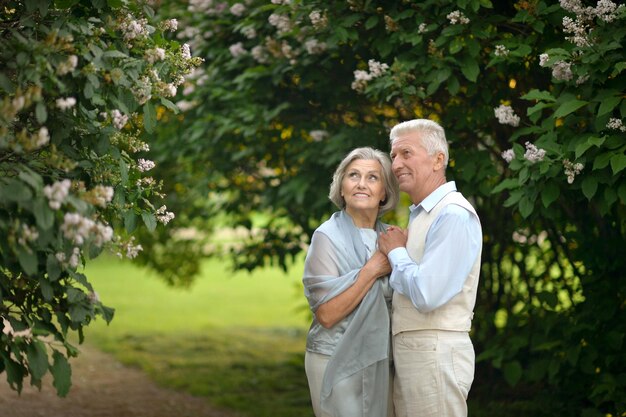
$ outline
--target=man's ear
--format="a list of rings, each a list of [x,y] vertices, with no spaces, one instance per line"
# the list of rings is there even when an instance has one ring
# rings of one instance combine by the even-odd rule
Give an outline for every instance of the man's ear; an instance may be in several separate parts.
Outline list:
[[[433,170],[436,171],[438,171],[444,168],[444,159],[445,157],[443,152],[438,152],[435,157],[435,162],[433,166]]]

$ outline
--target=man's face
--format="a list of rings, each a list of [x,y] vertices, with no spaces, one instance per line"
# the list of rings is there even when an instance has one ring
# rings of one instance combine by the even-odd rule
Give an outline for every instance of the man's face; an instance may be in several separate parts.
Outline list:
[[[398,180],[400,190],[407,193],[412,199],[413,203],[417,204],[430,193],[431,185],[435,183],[438,163],[436,155],[431,156],[422,145],[419,137],[420,133],[416,132],[411,132],[397,138],[394,142],[391,149],[392,167],[394,174]]]

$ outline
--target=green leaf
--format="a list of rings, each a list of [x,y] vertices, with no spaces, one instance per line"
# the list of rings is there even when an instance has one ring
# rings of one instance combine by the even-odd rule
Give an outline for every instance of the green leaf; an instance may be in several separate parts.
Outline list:
[[[27,345],[26,350],[28,361],[28,366],[30,370],[31,374],[34,379],[39,380],[44,376],[48,369],[48,358],[45,346],[41,341],[37,340],[33,340]]]
[[[521,215],[525,218],[529,217],[532,213],[534,209],[534,201],[530,198],[527,196],[525,196],[520,200],[519,205],[519,210]]]
[[[54,350],[52,355],[53,359],[53,364],[50,368],[51,373],[53,376],[53,386],[56,388],[58,397],[65,397],[69,392],[71,385],[71,368],[66,357],[56,350]]]
[[[33,213],[35,217],[38,227],[44,230],[50,229],[54,223],[54,212],[50,208],[47,201],[43,198],[39,198],[33,202]]]
[[[11,178],[12,179],[6,179],[3,184],[0,179],[0,200],[22,202],[27,201],[31,199],[33,195],[31,189],[22,182]]]
[[[124,224],[125,228],[128,233],[131,233],[136,229],[137,225],[137,217],[134,212],[135,211],[129,210],[124,214]]]
[[[626,62],[618,62],[615,66],[612,74],[610,75],[613,77],[617,76],[620,73],[625,69],[626,69]]]
[[[597,113],[597,116],[601,116],[610,112],[616,107],[619,105],[623,98],[619,97],[611,97],[606,99],[602,100]]]
[[[596,177],[592,176],[588,176],[583,180],[582,184],[582,188],[583,194],[588,198],[586,199],[591,200],[594,195],[595,195],[598,185]]]
[[[504,180],[494,187],[491,191],[492,194],[500,193],[502,191],[506,189],[511,189],[518,188],[519,186],[519,180],[516,178],[509,178]]]
[[[127,183],[129,178],[128,175],[129,169],[128,165],[124,159],[120,158],[119,161],[119,165],[120,173],[122,184],[126,184]]]
[[[463,49],[464,44],[462,40],[458,38],[454,38],[450,44],[449,49],[450,54],[454,55]]]
[[[15,90],[13,84],[9,79],[4,73],[0,72],[0,88],[2,88],[5,92],[10,94],[14,92]]]
[[[7,355],[5,356],[4,352],[1,352],[4,365],[6,373],[6,377],[7,381],[12,388],[16,389],[18,393],[21,392],[23,384],[23,379],[25,375],[25,369],[21,365],[21,364],[13,360]]]
[[[526,94],[521,96],[522,99],[529,100],[534,100],[545,101],[556,102],[556,98],[551,95],[548,91],[543,91],[535,89],[533,89]]]
[[[613,156],[612,156],[610,160],[611,167],[614,175],[618,174],[621,171],[625,168],[626,168],[626,155],[622,154],[617,154]]]
[[[155,214],[143,212],[141,216],[144,223],[148,229],[150,231],[154,231],[156,228],[157,222],[155,216],[153,215]]]
[[[144,127],[147,133],[152,133],[156,126],[156,111],[154,105],[149,102],[143,105]]]
[[[611,152],[607,152],[600,155],[595,158],[592,170],[602,169],[609,165],[611,159],[614,155],[615,154]]]
[[[33,251],[23,247],[19,246],[17,249],[18,260],[25,273],[28,275],[35,275],[38,271],[38,261],[37,254]]]
[[[475,82],[480,72],[479,66],[476,60],[471,58],[464,59],[461,65],[461,71],[466,78],[471,82]]]
[[[545,208],[548,208],[553,202],[557,200],[560,194],[560,190],[558,186],[554,182],[550,182],[542,189],[541,194],[542,202]]]
[[[170,110],[176,114],[180,113],[180,109],[171,101],[167,99],[163,98],[160,99],[160,100],[163,105]]]
[[[36,120],[37,118],[38,123],[43,124],[46,122],[47,118],[47,110],[44,102],[41,101],[37,103],[35,110]]]
[[[586,105],[590,102],[579,100],[573,99],[566,102],[559,106],[559,108],[555,111],[554,116],[556,118],[560,118],[572,113],[573,112]]]
[[[371,29],[377,25],[379,19],[378,16],[374,16],[376,15],[372,16],[371,16],[366,20],[365,25],[364,25],[367,30]]]
[[[507,382],[510,386],[514,386],[520,381],[522,374],[522,367],[518,361],[511,362],[505,363],[502,369],[503,371],[504,377]]]
[[[579,144],[576,148],[575,152],[576,158],[580,158],[587,150],[593,146],[600,147],[605,141],[606,137],[589,137],[586,141]]]
[[[50,282],[44,277],[39,276],[39,282],[42,295],[45,301],[52,301],[54,295],[54,291],[52,286]]]
[[[46,264],[46,268],[48,275],[48,279],[53,282],[57,280],[60,276],[61,272],[60,264],[56,258],[53,254],[49,254],[47,258]]]

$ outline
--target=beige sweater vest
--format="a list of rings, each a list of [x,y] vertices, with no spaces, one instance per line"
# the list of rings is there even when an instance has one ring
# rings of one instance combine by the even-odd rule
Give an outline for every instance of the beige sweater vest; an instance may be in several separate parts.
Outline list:
[[[392,309],[392,331],[394,335],[404,331],[427,330],[470,331],[479,278],[481,259],[481,249],[465,282],[462,291],[445,304],[434,310],[426,313],[419,312],[409,298],[396,291],[393,296]],[[478,218],[474,207],[458,192],[449,192],[429,213],[424,211],[413,220],[409,226],[408,233],[407,250],[411,258],[419,265],[423,256],[427,232],[441,210],[448,204],[456,204],[466,209]],[[453,253],[449,262],[454,262]]]

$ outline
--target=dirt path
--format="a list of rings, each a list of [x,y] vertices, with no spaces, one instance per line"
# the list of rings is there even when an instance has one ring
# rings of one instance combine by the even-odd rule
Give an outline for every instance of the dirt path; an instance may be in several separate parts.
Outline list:
[[[0,417],[13,417],[236,417],[236,414],[225,410],[219,410],[209,405],[206,400],[172,390],[159,387],[138,369],[126,367],[109,355],[89,346],[82,345],[79,357],[71,359],[72,371],[72,386],[67,398],[57,398],[50,376],[45,376],[41,391],[30,385],[29,379],[25,379],[24,388],[20,396],[14,391],[10,389],[6,381],[6,374],[0,374]]]

